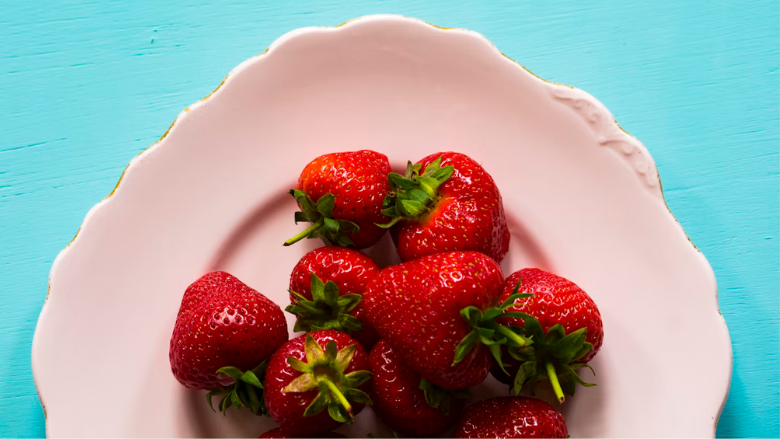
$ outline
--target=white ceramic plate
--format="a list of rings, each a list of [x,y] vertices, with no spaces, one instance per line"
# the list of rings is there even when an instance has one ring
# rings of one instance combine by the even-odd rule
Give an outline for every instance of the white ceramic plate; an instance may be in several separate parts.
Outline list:
[[[469,31],[441,29],[417,20],[395,16],[371,16],[334,28],[306,28],[282,36],[266,53],[240,64],[214,94],[186,109],[159,142],[131,162],[113,195],[90,210],[75,241],[58,256],[51,271],[50,294],[39,319],[33,345],[33,370],[51,436],[256,436],[275,425],[270,419],[234,412],[225,417],[209,411],[201,392],[188,391],[173,378],[168,361],[168,343],[184,287],[209,270],[225,269],[284,306],[287,302],[288,275],[299,258],[319,242],[283,248],[280,243],[302,227],[293,224],[294,200],[286,193],[306,163],[323,153],[370,148],[387,154],[395,168],[437,151],[458,150],[480,161],[501,187],[512,237],[510,253],[502,264],[506,274],[534,265],[571,278],[593,296],[604,317],[605,345],[593,363],[598,387],[581,390],[562,407],[572,436],[712,436],[728,391],[732,362],[728,330],[718,310],[715,276],[703,255],[695,249],[666,207],[654,162],[642,144],[619,128],[606,108],[585,92],[541,80],[501,54],[485,37]],[[340,430],[353,437],[388,433],[368,409],[354,425]],[[479,397],[507,393],[492,378],[476,392]],[[387,239],[370,253],[390,252],[393,246]]]

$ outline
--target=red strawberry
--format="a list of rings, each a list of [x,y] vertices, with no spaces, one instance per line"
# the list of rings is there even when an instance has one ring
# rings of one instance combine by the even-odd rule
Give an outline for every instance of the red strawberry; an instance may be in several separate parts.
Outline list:
[[[468,391],[449,392],[432,385],[404,365],[397,354],[386,341],[380,339],[371,352],[369,358],[373,374],[372,380],[373,390],[372,395],[373,409],[392,430],[419,437],[432,437],[439,434],[457,421],[464,407],[464,398],[468,396]]]
[[[271,438],[305,438],[309,436],[302,435],[292,435],[283,431],[279,428],[275,428],[264,433],[260,435],[258,439]],[[326,432],[322,433],[317,433],[318,437],[323,438],[344,438],[346,437],[338,433],[332,432]]]
[[[367,256],[358,251],[341,247],[329,246],[316,249],[304,255],[292,271],[290,282],[290,299],[292,304],[285,309],[298,316],[294,331],[308,331],[324,329],[333,329],[349,333],[362,344],[363,348],[370,349],[379,338],[371,325],[365,320],[362,296],[368,282],[379,270],[378,266]]]
[[[263,412],[261,382],[264,363],[289,337],[283,311],[274,303],[230,274],[223,272],[212,272],[203,276],[187,288],[184,294],[170,343],[169,357],[173,373],[177,380],[190,389],[210,390],[209,403],[212,394],[225,395],[219,407],[223,411],[232,405],[239,407],[245,406],[255,413]]]
[[[574,395],[575,383],[591,386],[580,379],[575,370],[586,365],[600,350],[604,337],[602,319],[597,306],[590,296],[574,283],[562,277],[537,269],[524,269],[511,274],[504,283],[502,298],[506,299],[518,290],[533,296],[518,298],[506,312],[515,314],[520,313],[531,317],[518,315],[501,319],[502,323],[525,327],[526,334],[533,337],[533,347],[512,352],[515,361],[509,360],[507,370],[511,375],[494,368],[493,375],[503,381],[514,376],[515,392],[540,380],[549,379],[558,398],[563,403],[564,394]]]
[[[568,438],[568,430],[563,416],[551,405],[537,399],[522,397],[501,397],[481,401],[467,408],[456,429],[455,438]]]
[[[386,232],[374,223],[387,221],[381,213],[382,204],[389,191],[388,174],[391,169],[386,155],[368,150],[362,150],[356,152],[334,153],[320,156],[308,164],[299,177],[297,189],[290,192],[296,200],[302,211],[295,214],[295,222],[311,222],[312,226],[284,243],[290,245],[304,238],[320,238],[328,245],[353,246],[359,249],[368,247],[376,243]]]
[[[382,213],[393,218],[384,228],[401,221],[399,225],[391,230],[401,259],[407,261],[435,253],[451,251],[479,251],[500,262],[507,253],[510,237],[505,217],[501,195],[492,177],[476,162],[464,154],[452,152],[431,154],[414,165],[409,162],[405,177],[394,173],[388,174],[391,185],[391,196],[386,199]]]
[[[265,381],[265,402],[269,413],[285,433],[297,435],[311,435],[335,429],[345,422],[351,422],[362,409],[365,403],[371,404],[371,400],[365,392],[369,390],[371,373],[367,354],[357,342],[345,333],[332,330],[321,330],[302,335],[284,344],[275,352],[268,365]]]
[[[496,308],[499,302],[503,277],[500,267],[494,260],[483,254],[474,252],[451,252],[437,254],[383,269],[369,284],[363,296],[368,321],[410,368],[432,384],[447,389],[461,389],[479,384],[487,377],[491,362],[490,355],[500,356],[500,343],[523,347],[528,341],[511,329],[497,324],[494,320],[504,308]]]

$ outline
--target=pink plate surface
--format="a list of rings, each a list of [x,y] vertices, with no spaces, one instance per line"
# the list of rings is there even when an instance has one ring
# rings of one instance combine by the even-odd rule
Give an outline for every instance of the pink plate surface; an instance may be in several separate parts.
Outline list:
[[[604,317],[605,345],[592,365],[599,375],[582,374],[599,386],[581,390],[562,407],[572,437],[637,436],[711,436],[728,392],[732,361],[728,331],[718,309],[715,277],[703,255],[696,250],[666,207],[654,162],[642,144],[619,128],[606,108],[585,92],[541,80],[501,54],[486,38],[466,30],[443,30],[417,20],[395,16],[371,16],[334,28],[304,28],[281,37],[266,53],[240,64],[214,94],[184,111],[163,139],[131,162],[114,194],[90,210],[76,240],[58,256],[51,271],[50,294],[39,319],[33,345],[33,370],[51,436],[256,436],[275,425],[271,420],[236,412],[223,416],[207,409],[202,392],[188,391],[173,378],[168,361],[168,342],[184,288],[207,270],[225,269],[285,307],[289,274],[299,257],[320,243],[311,241],[284,249],[281,242],[302,228],[292,222],[295,203],[287,193],[305,164],[323,153],[371,148],[389,156],[395,169],[437,151],[458,150],[480,161],[501,187],[512,237],[510,253],[501,265],[506,274],[531,265],[553,271],[574,280],[594,297]],[[339,430],[351,437],[390,433],[368,409],[351,425]],[[493,378],[474,391],[475,398],[507,393]],[[368,253],[383,254],[382,264],[392,263],[392,243],[387,239]]]

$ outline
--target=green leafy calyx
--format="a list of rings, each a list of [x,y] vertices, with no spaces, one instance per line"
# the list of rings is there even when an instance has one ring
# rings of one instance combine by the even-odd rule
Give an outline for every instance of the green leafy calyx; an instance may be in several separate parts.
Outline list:
[[[288,362],[293,369],[302,373],[282,391],[287,392],[305,392],[318,389],[318,395],[305,410],[304,417],[312,416],[327,409],[330,416],[338,422],[352,423],[353,419],[351,402],[371,404],[371,399],[367,394],[357,388],[371,378],[371,371],[363,370],[345,374],[357,348],[356,344],[350,345],[337,352],[336,342],[332,340],[328,342],[324,351],[311,335],[307,334],[304,346],[306,362],[293,357],[288,357]]]
[[[218,406],[220,411],[224,414],[229,407],[234,406],[238,409],[246,407],[253,413],[257,415],[266,415],[268,414],[264,401],[264,390],[263,381],[267,364],[267,360],[252,370],[242,371],[239,369],[231,366],[220,368],[217,372],[217,374],[231,377],[235,382],[223,388],[213,390],[206,394],[206,398],[210,407],[214,410],[212,402],[213,396],[224,395]]]
[[[309,227],[297,235],[284,242],[284,246],[289,246],[305,238],[311,239],[320,238],[327,245],[336,245],[346,247],[353,245],[352,241],[345,233],[355,233],[359,232],[359,226],[353,222],[342,219],[335,219],[332,214],[335,204],[335,194],[328,193],[320,197],[315,203],[308,194],[299,190],[292,190],[288,192],[293,196],[300,207],[301,211],[295,212],[295,223],[304,222],[313,223]]]
[[[349,314],[362,300],[362,296],[358,294],[347,294],[340,297],[338,287],[334,282],[330,281],[323,283],[321,279],[311,272],[311,300],[293,290],[289,291],[297,300],[285,308],[286,311],[297,316],[294,331],[298,332],[303,331],[309,332],[318,330],[331,329],[349,333],[353,331],[363,331],[363,326],[360,320]]]
[[[434,385],[422,378],[419,387],[424,393],[427,404],[432,407],[440,409],[445,416],[449,415],[452,399],[452,398],[465,399],[469,397],[470,393],[468,389],[452,390],[447,390]]]
[[[465,358],[478,343],[485,345],[489,350],[499,366],[504,369],[501,359],[501,345],[513,348],[521,348],[531,344],[531,340],[525,336],[523,328],[512,326],[504,326],[495,321],[500,317],[507,317],[510,313],[504,312],[514,304],[515,299],[530,297],[532,294],[517,294],[516,291],[498,307],[493,307],[483,311],[476,307],[470,306],[462,309],[460,313],[471,329],[468,335],[461,340],[456,349],[453,365],[457,364]]]
[[[535,383],[545,380],[549,381],[559,402],[564,403],[565,395],[574,396],[577,384],[587,387],[595,386],[595,384],[583,381],[575,371],[584,367],[591,368],[586,364],[578,361],[594,348],[592,344],[586,341],[587,333],[586,327],[567,334],[561,324],[554,325],[545,333],[540,323],[535,317],[521,312],[512,311],[503,313],[503,317],[523,318],[525,333],[534,340],[533,346],[517,347],[509,347],[508,351],[511,356],[522,363],[514,379],[513,390],[517,394]],[[519,289],[520,281],[514,290]]]
[[[390,172],[388,176],[391,192],[384,200],[382,214],[391,218],[390,223],[377,225],[384,228],[388,228],[402,220],[413,221],[427,213],[435,203],[439,196],[438,191],[439,186],[451,177],[454,171],[454,166],[441,167],[441,156],[426,166],[425,171],[421,174],[422,165],[408,162],[405,175]]]

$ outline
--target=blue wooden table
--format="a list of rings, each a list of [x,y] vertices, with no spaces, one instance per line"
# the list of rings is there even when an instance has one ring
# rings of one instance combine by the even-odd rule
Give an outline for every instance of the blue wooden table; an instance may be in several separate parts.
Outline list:
[[[30,372],[30,347],[36,322],[46,294],[48,273],[54,257],[70,241],[87,211],[111,191],[128,160],[155,141],[184,107],[211,92],[233,66],[260,52],[284,32],[304,26],[334,25],[364,14],[395,13],[417,17],[442,26],[468,28],[486,35],[506,54],[548,80],[574,85],[595,95],[612,111],[623,127],[643,141],[656,159],[670,208],[714,268],[719,285],[720,307],[730,329],[734,351],[734,371],[730,395],[718,428],[719,436],[780,436],[780,369],[779,354],[780,278],[779,77],[779,9],[776,1],[685,1],[651,2],[632,0],[601,2],[498,2],[304,1],[273,4],[254,1],[130,2],[61,1],[5,2],[0,12],[0,436],[44,436],[44,419]]]

